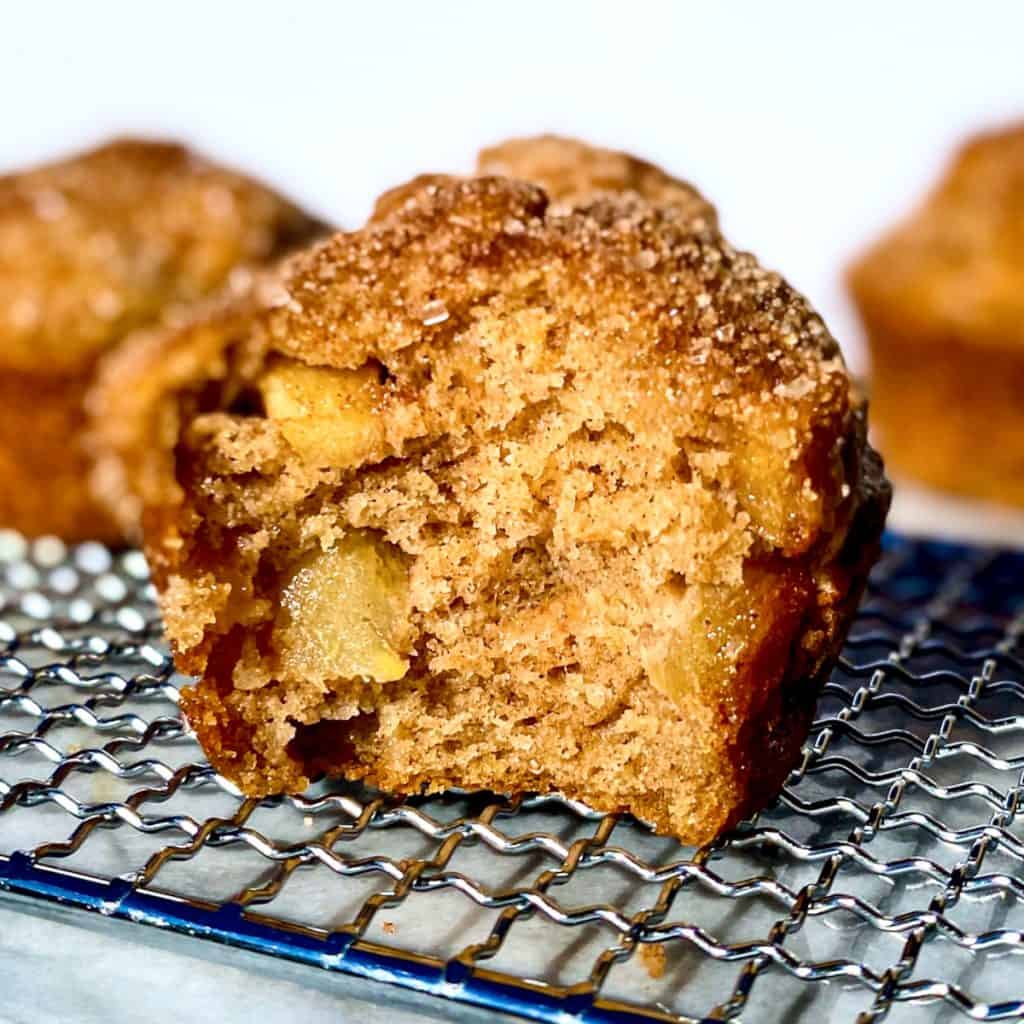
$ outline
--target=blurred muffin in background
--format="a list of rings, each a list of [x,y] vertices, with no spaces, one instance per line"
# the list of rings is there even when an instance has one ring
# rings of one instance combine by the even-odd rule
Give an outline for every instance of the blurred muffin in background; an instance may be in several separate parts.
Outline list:
[[[671,176],[655,165],[624,152],[594,146],[571,137],[544,134],[509,139],[483,149],[478,153],[474,177],[505,177],[541,185],[555,210],[564,212],[614,195],[634,193],[648,200],[674,206],[692,221],[700,220],[712,227],[718,227],[717,213],[711,203],[688,182]],[[422,174],[411,180],[387,191],[377,199],[371,221],[381,221],[416,198],[423,190],[453,179],[449,174]]]
[[[588,204],[601,197],[632,192],[654,202],[670,204],[683,211],[692,219],[701,218],[710,226],[717,226],[717,214],[713,207],[689,182],[673,177],[657,166],[627,153],[590,145],[574,138],[547,134],[509,139],[483,149],[478,154],[476,172],[478,176],[499,176],[540,183],[557,210]]]
[[[973,138],[958,151],[944,177],[917,212],[877,243],[850,269],[849,284],[867,331],[872,363],[872,417],[887,464],[893,472],[939,488],[1024,506],[1024,127],[1023,123]]]
[[[294,245],[322,232],[322,226],[271,190],[239,174],[215,165],[176,144],[124,139],[56,163],[0,177],[0,527],[13,528],[30,537],[53,533],[67,540],[94,539],[116,544],[123,533],[89,491],[90,461],[81,443],[85,416],[81,405],[98,359],[134,329],[158,322],[170,308],[200,300],[223,286],[238,268],[266,263]]]

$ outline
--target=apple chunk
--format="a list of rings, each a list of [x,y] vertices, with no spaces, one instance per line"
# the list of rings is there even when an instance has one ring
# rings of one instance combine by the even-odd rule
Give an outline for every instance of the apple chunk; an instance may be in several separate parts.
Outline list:
[[[367,533],[352,532],[328,550],[318,550],[300,560],[284,584],[277,646],[284,674],[305,678],[334,679],[365,679],[386,683],[404,677],[409,664],[399,648],[408,613],[407,570],[398,548]]]
[[[386,455],[385,429],[379,410],[384,394],[377,367],[370,365],[353,370],[310,366],[289,360],[273,361],[258,382],[267,416],[276,422],[287,441],[305,461],[321,466],[349,468]]]

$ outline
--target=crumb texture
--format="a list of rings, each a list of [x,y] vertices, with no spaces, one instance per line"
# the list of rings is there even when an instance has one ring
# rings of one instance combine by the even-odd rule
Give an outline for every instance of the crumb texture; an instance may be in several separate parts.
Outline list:
[[[514,145],[505,172],[531,177],[426,178],[394,192],[365,229],[322,242],[211,315],[190,321],[123,356],[93,397],[96,409],[112,408],[115,381],[139,379],[147,393],[104,427],[110,459],[144,505],[147,548],[178,663],[201,681],[183,694],[185,710],[214,763],[250,793],[299,790],[323,770],[403,793],[460,786],[510,791],[558,789],[606,810],[627,809],[688,841],[704,841],[773,794],[795,759],[808,727],[818,682],[837,648],[876,547],[887,497],[839,351],[821,321],[783,280],[723,240],[712,214],[630,185],[655,170],[615,165],[593,191],[575,181],[557,204],[545,192],[549,141],[541,143],[536,166]]]
[[[642,963],[649,976],[652,980],[657,980],[663,977],[666,969],[666,962],[667,958],[665,946],[660,943],[645,943],[640,946],[639,955]]]

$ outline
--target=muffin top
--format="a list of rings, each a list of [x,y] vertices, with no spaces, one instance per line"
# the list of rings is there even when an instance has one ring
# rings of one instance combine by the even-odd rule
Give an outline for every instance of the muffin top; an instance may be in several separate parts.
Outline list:
[[[675,203],[653,202],[634,192],[600,196],[572,209],[555,206],[539,186],[506,178],[432,179],[414,186],[362,231],[340,234],[291,258],[215,315],[185,325],[108,364],[92,405],[111,414],[103,429],[109,446],[122,453],[154,450],[150,410],[158,397],[209,374],[242,378],[272,352],[310,366],[351,370],[378,365],[384,377],[377,410],[387,425],[388,451],[408,451],[424,437],[443,436],[452,456],[545,416],[624,439],[650,463],[652,480],[667,472],[712,490],[748,549],[789,554],[804,551],[827,535],[857,480],[861,438],[858,409],[838,347],[820,319],[786,282],[725,242],[714,223]],[[125,379],[136,379],[136,400],[124,402]]]
[[[318,224],[266,187],[205,160],[180,145],[123,138],[65,160],[0,178],[0,364],[12,369],[72,372],[87,368],[99,353],[129,330],[155,320],[168,304],[194,301],[220,287],[239,264],[264,262],[295,242],[318,233]]]
[[[872,320],[890,322],[894,333],[929,334],[956,341],[996,347],[1024,345],[1024,122],[973,138],[957,152],[945,174],[920,208],[867,252],[851,271],[850,280],[854,293]]]

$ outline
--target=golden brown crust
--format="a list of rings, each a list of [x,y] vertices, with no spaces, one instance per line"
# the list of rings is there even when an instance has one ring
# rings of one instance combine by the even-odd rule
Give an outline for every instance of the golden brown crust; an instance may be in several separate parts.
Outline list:
[[[709,221],[628,190],[558,209],[537,186],[498,178],[419,182],[361,232],[338,236],[289,261],[279,280],[263,279],[215,315],[154,339],[103,376],[94,405],[116,412],[115,390],[134,375],[154,391],[127,416],[100,421],[102,440],[145,504],[146,544],[179,668],[203,676],[183,704],[213,763],[251,793],[301,788],[323,768],[402,792],[461,785],[510,790],[558,788],[607,810],[626,808],[691,842],[707,838],[762,802],[790,768],[806,733],[818,684],[845,631],[877,543],[887,500],[838,349],[819,319],[783,281],[728,245]],[[353,536],[386,549],[408,566],[409,610],[391,641],[408,666],[405,675],[351,680],[294,675],[279,610],[291,575]],[[340,371],[381,369],[369,414],[385,427],[380,454],[356,468],[309,460],[256,398],[267,367],[282,361]]]
[[[105,508],[91,502],[88,491],[89,461],[79,443],[84,417],[80,404],[97,358],[134,328],[157,321],[171,306],[196,301],[222,286],[236,267],[265,262],[322,229],[313,220],[263,186],[209,162],[178,145],[122,139],[69,159],[0,178],[0,364],[4,371],[5,410],[0,417],[0,480],[5,496],[0,505],[0,522],[31,535],[56,533],[70,540],[91,538],[114,542],[123,536]]]
[[[1024,381],[1024,124],[979,136],[960,148],[943,178],[920,208],[867,252],[849,272],[850,286],[866,327],[872,358],[873,416],[894,470],[945,489],[1024,505],[1024,417],[1020,396]]]

